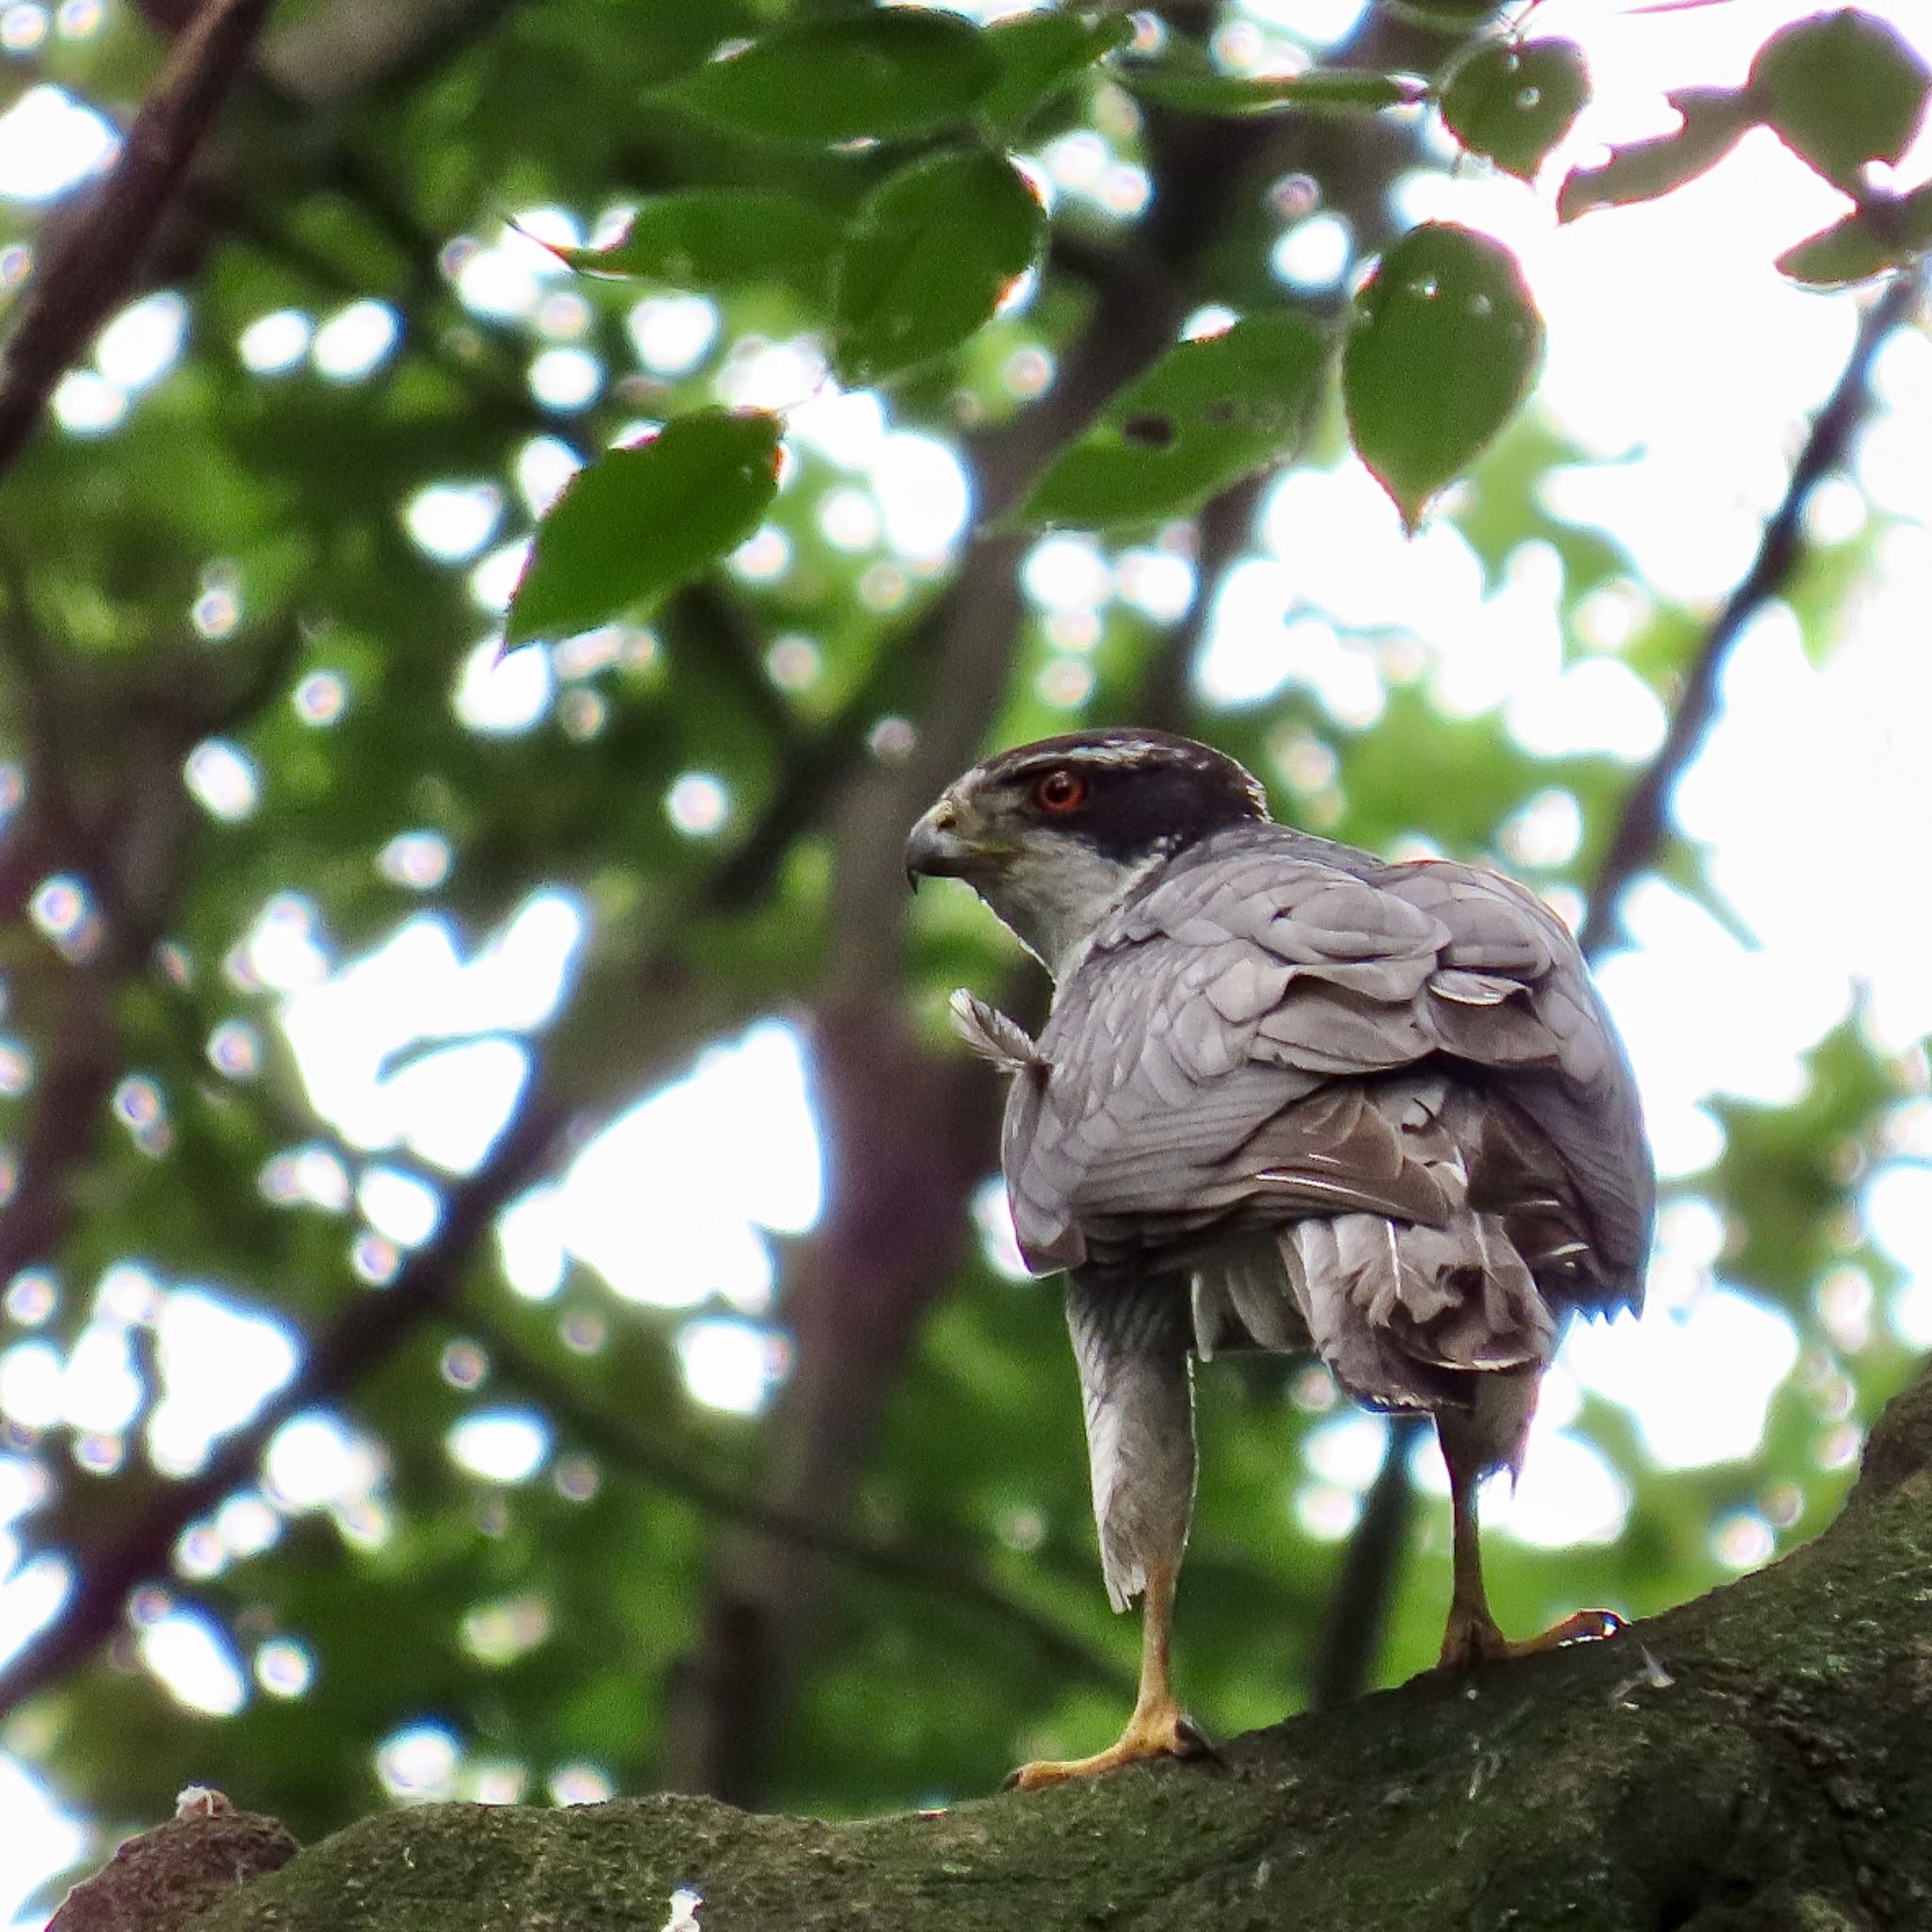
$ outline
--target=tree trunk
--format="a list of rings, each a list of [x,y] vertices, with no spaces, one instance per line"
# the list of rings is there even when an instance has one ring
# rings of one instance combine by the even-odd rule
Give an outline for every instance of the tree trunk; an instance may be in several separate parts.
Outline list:
[[[746,1814],[711,1801],[664,1796],[569,1810],[444,1807],[373,1816],[244,1885],[190,1923],[208,1932],[666,1932],[680,1888],[701,1891],[704,1932],[908,1927],[924,1932],[1017,1932],[1017,1928],[1296,1928],[1296,1932],[1864,1932],[1932,1926],[1932,1374],[1890,1406],[1874,1434],[1856,1492],[1830,1531],[1769,1569],[1600,1643],[1507,1664],[1465,1680],[1436,1676],[1241,1739],[1213,1761],[1129,1770],[1090,1785],[845,1824]]]

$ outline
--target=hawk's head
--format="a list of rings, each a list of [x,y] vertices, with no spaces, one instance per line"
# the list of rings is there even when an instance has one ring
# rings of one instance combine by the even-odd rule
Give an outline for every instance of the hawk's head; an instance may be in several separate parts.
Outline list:
[[[990,759],[958,779],[914,826],[907,846],[908,877],[955,876],[966,879],[1028,948],[1052,969],[1088,934],[1147,870],[1199,840],[1238,823],[1266,820],[1266,797],[1257,782],[1236,761],[1194,741],[1153,730],[1120,729],[1072,734],[1027,744]]]

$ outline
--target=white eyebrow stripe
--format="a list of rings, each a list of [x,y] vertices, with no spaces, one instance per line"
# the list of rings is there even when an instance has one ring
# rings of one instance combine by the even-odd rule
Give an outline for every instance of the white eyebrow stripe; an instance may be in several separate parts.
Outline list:
[[[1219,763],[1191,758],[1165,745],[1124,741],[1117,743],[1090,744],[1054,754],[1030,755],[1008,765],[1001,760],[992,760],[983,769],[988,775],[998,779],[1025,777],[1056,769],[1092,766],[1127,769],[1166,764],[1176,770],[1211,776],[1219,772]]]
[[[1090,762],[1108,765],[1135,765],[1166,760],[1193,769],[1202,769],[1198,762],[1179,757],[1169,747],[1128,741],[1090,745],[1070,756],[1074,762]]]

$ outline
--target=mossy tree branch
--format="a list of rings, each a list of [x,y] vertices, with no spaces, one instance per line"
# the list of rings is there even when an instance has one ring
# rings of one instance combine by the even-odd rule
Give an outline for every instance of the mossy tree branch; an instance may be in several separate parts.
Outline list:
[[[1597,1644],[1553,1653],[1462,1680],[1431,1675],[1340,1710],[1307,1715],[1233,1743],[1222,1760],[1135,1769],[1089,1785],[845,1824],[752,1815],[706,1800],[667,1796],[569,1810],[446,1807],[375,1815],[233,1891],[187,1924],[208,1932],[478,1932],[561,1926],[662,1932],[679,1889],[702,1891],[705,1932],[871,1925],[971,1932],[1014,1927],[1319,1927],[1327,1932],[1565,1927],[1567,1932],[1857,1932],[1932,1923],[1932,1375],[1893,1402],[1874,1431],[1857,1489],[1833,1528],[1772,1567]]]

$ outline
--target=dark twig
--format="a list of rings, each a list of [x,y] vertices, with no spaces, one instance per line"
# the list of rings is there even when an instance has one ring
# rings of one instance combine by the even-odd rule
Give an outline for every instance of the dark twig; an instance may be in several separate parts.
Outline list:
[[[1312,1708],[1327,1708],[1352,1700],[1365,1689],[1381,1651],[1392,1598],[1395,1565],[1407,1545],[1414,1510],[1414,1490],[1409,1469],[1410,1453],[1423,1425],[1421,1418],[1407,1413],[1391,1419],[1382,1463],[1366,1497],[1329,1599],[1309,1675],[1308,1703]]]
[[[585,1402],[568,1377],[555,1373],[491,1324],[477,1325],[473,1314],[466,1327],[478,1335],[500,1373],[544,1407],[558,1424],[608,1463],[708,1514],[871,1574],[932,1591],[978,1609],[1025,1637],[1048,1662],[1099,1688],[1132,1695],[1135,1680],[1130,1671],[1041,1611],[1006,1591],[975,1563],[806,1514],[715,1479],[676,1455],[669,1453],[633,1425]]]
[[[1922,291],[1917,275],[1900,274],[1865,313],[1843,372],[1813,423],[1778,506],[1766,525],[1753,563],[1716,617],[1690,671],[1663,745],[1629,792],[1599,865],[1579,940],[1586,957],[1596,958],[1620,931],[1620,901],[1633,879],[1655,864],[1669,840],[1668,807],[1676,781],[1702,745],[1714,716],[1722,670],[1736,641],[1788,584],[1803,557],[1803,518],[1816,486],[1844,462],[1852,440],[1870,408],[1870,375],[1875,356],[1889,335],[1908,318]]]
[[[187,1526],[253,1478],[275,1431],[300,1411],[338,1397],[374,1363],[388,1358],[401,1342],[456,1299],[470,1261],[504,1206],[543,1168],[566,1124],[552,1102],[533,1093],[482,1171],[450,1196],[438,1238],[413,1257],[382,1293],[361,1292],[306,1353],[303,1369],[243,1426],[226,1438],[199,1474],[164,1486],[128,1524],[75,1556],[75,1584],[61,1611],[0,1671],[0,1719],[81,1665],[121,1627],[127,1597],[142,1583],[168,1575],[173,1546]]]
[[[27,1126],[18,1148],[16,1186],[0,1213],[0,1280],[8,1280],[50,1254],[66,1231],[74,1213],[75,1176],[95,1151],[120,1070],[113,1003],[120,976],[117,961],[93,961],[67,974]]]
[[[45,831],[52,842],[68,852],[70,863],[83,864],[87,842],[73,791],[68,727],[69,691],[55,663],[56,653],[42,625],[27,572],[10,549],[0,549],[0,588],[6,591],[7,607],[0,618],[0,658],[11,673],[12,697],[25,729],[31,795],[46,820]]]
[[[1668,839],[1667,805],[1677,779],[1702,744],[1714,714],[1722,669],[1737,639],[1788,583],[1802,559],[1804,511],[1817,485],[1841,464],[1869,407],[1871,365],[1886,338],[1908,318],[1921,291],[1917,276],[1901,274],[1865,313],[1844,369],[1814,422],[1781,500],[1766,525],[1753,563],[1711,625],[1689,674],[1664,743],[1630,791],[1599,864],[1579,941],[1586,958],[1595,958],[1615,940],[1622,898],[1636,877],[1655,864]],[[1322,1707],[1348,1701],[1367,1689],[1379,1653],[1379,1635],[1407,1543],[1414,1509],[1406,1444],[1398,1425],[1346,1554],[1325,1616],[1310,1686],[1311,1701]]]
[[[1222,580],[1248,542],[1257,506],[1274,473],[1261,472],[1240,482],[1207,504],[1196,519],[1196,586],[1193,606],[1148,657],[1140,678],[1133,716],[1140,724],[1172,730],[1184,729],[1190,708],[1189,679],[1210,623]]]
[[[270,11],[274,0],[208,0],[177,42],[160,80],[142,104],[116,166],[52,242],[21,304],[17,321],[0,357],[0,473],[17,458],[41,418],[46,399],[133,284],[136,270],[158,222]]]
[[[15,1187],[0,1209],[0,1281],[43,1259],[59,1244],[75,1215],[81,1172],[95,1151],[122,1067],[121,992],[143,974],[173,912],[199,822],[176,776],[187,749],[211,732],[234,728],[255,714],[285,679],[301,641],[292,619],[269,634],[250,656],[236,655],[214,679],[175,676],[173,665],[115,690],[98,676],[82,683],[36,627],[26,585],[8,582],[10,607],[0,622],[0,654],[12,673],[11,697],[28,725],[28,803],[0,849],[0,917],[17,918],[38,878],[58,871],[81,876],[94,894],[98,931],[87,958],[55,967],[47,982],[49,1047],[20,1147]],[[80,755],[92,726],[119,748],[109,773],[85,791],[78,787]]]

